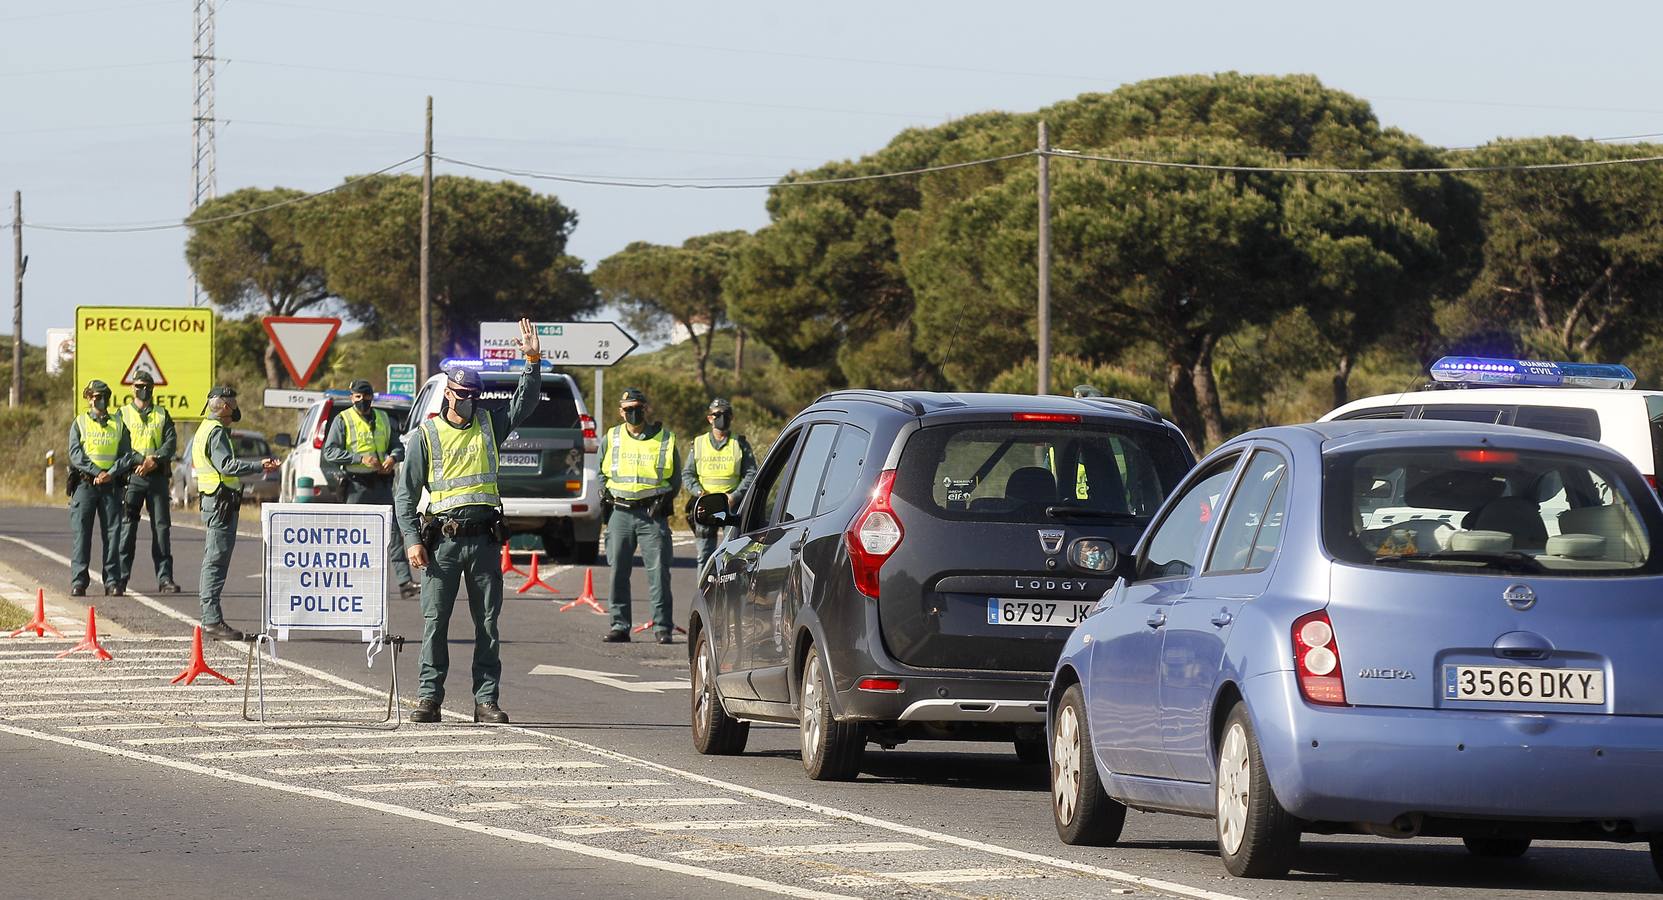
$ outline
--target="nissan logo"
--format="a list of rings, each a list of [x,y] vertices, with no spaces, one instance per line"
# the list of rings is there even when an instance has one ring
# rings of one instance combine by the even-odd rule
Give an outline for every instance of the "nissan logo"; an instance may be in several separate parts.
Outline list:
[[[1532,588],[1524,583],[1509,585],[1502,593],[1502,598],[1511,608],[1521,611],[1528,610],[1535,605],[1537,597]]]

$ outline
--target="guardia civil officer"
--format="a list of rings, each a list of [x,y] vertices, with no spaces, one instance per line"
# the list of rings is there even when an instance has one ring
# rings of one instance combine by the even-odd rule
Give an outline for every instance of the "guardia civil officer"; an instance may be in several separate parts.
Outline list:
[[[104,381],[94,379],[84,387],[83,396],[87,401],[87,410],[74,419],[68,431],[70,516],[73,541],[70,594],[84,597],[90,579],[89,568],[93,527],[96,519],[102,546],[102,576],[105,595],[123,593],[119,546],[121,538],[120,514],[122,481],[133,466],[134,458],[127,433],[119,418],[110,412],[111,389]]]
[[[191,441],[192,464],[197,484],[203,525],[206,532],[200,580],[200,619],[204,636],[231,641],[243,640],[242,632],[225,624],[221,607],[221,595],[235,543],[242,496],[241,476],[278,469],[282,463],[273,457],[258,461],[237,459],[227,426],[241,419],[235,390],[227,386],[217,386],[209,391],[205,417]]]
[[[643,390],[628,387],[621,396],[619,411],[624,423],[607,431],[599,451],[603,504],[606,514],[607,559],[611,570],[611,625],[604,642],[629,642],[632,623],[630,577],[636,549],[641,553],[649,584],[652,624],[660,645],[672,643],[673,624],[670,571],[673,555],[669,517],[682,482],[681,464],[673,433],[660,423],[648,423],[649,406]]]
[[[448,371],[442,413],[427,419],[406,441],[406,459],[395,486],[395,510],[411,566],[426,571],[420,588],[424,623],[418,703],[410,716],[411,722],[439,722],[449,666],[448,627],[459,588],[465,579],[475,637],[472,664],[475,721],[503,725],[509,720],[498,704],[501,667],[497,622],[502,606],[501,548],[506,539],[498,481],[498,450],[509,433],[535,410],[541,395],[541,345],[529,319],[521,319],[521,350],[527,362],[504,416],[476,406],[483,385],[477,371],[457,366]],[[430,495],[426,512],[417,509],[424,487]]]
[[[404,457],[404,446],[395,439],[388,413],[373,408],[374,389],[369,381],[361,379],[351,384],[351,408],[336,416],[330,425],[322,450],[323,461],[343,468],[343,500],[347,503],[392,506],[394,472]],[[403,599],[411,599],[419,594],[419,589],[414,583],[399,530],[395,527],[390,534],[388,550],[389,562],[398,578],[400,594]]]
[[[120,408],[120,416],[138,461],[128,479],[123,504],[122,540],[120,544],[121,582],[124,587],[132,578],[141,513],[148,512],[151,540],[151,554],[158,580],[158,592],[179,593],[181,589],[174,579],[171,546],[171,466],[177,452],[177,432],[170,413],[153,402],[154,380],[146,369],[134,375],[132,400]]]
[[[682,481],[689,491],[693,502],[706,493],[723,493],[727,495],[729,510],[736,510],[756,478],[758,466],[751,447],[743,435],[732,435],[733,405],[726,399],[716,398],[709,405],[706,418],[711,427],[709,432],[694,439],[682,470]],[[698,551],[698,568],[701,572],[707,560],[713,555],[720,540],[720,529],[694,525]]]

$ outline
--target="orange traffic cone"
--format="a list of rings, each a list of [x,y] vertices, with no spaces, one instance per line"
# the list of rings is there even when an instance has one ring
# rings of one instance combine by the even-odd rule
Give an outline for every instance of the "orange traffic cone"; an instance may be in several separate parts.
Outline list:
[[[501,563],[501,573],[505,575],[510,573],[523,575],[525,573],[515,567],[512,561],[510,551],[509,545],[506,541],[502,546]]]
[[[573,600],[562,605],[558,611],[563,612],[581,605],[600,615],[609,615],[608,611],[599,603],[594,592],[592,569],[586,569],[584,584],[581,595]]]
[[[216,671],[206,663],[203,652],[202,637],[202,626],[196,626],[194,631],[192,645],[192,659],[185,669],[171,680],[169,684],[176,684],[183,680],[186,685],[194,684],[197,677],[204,674],[210,675],[223,681],[228,684],[235,684],[235,680]]]
[[[81,650],[88,650],[93,651],[99,660],[112,660],[114,656],[100,644],[98,638],[95,607],[89,607],[86,636],[73,647],[59,654],[56,658],[61,659]]]
[[[44,598],[44,589],[38,589],[36,609],[33,619],[22,627],[11,633],[8,637],[17,637],[25,632],[33,631],[37,637],[44,637],[46,632],[50,632],[54,636],[61,638],[65,636],[51,625],[46,618]]]
[[[522,594],[537,586],[541,586],[552,593],[560,593],[541,578],[539,570],[539,557],[537,551],[531,551],[531,565],[527,580],[516,592]]]

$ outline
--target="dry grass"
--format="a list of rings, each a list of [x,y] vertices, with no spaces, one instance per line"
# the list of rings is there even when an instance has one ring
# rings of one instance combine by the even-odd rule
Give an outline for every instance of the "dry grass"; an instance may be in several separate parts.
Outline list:
[[[0,599],[0,632],[10,633],[30,620],[31,616],[26,610],[4,599]]]

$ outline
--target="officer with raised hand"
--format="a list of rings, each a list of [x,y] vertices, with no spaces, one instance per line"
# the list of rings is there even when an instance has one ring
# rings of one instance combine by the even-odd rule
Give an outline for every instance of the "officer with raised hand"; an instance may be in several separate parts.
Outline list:
[[[141,513],[148,512],[151,540],[151,554],[158,580],[158,592],[179,593],[181,589],[174,579],[171,546],[171,465],[177,453],[177,432],[170,413],[153,402],[154,381],[149,371],[141,369],[133,378],[131,402],[121,407],[120,416],[138,460],[128,480],[123,505],[123,532],[120,545],[121,583],[125,586],[132,578]]]
[[[206,413],[191,442],[192,465],[197,483],[202,520],[206,532],[199,588],[201,625],[204,636],[223,640],[241,641],[244,633],[225,623],[221,607],[221,595],[235,543],[242,496],[241,476],[278,469],[282,463],[273,457],[256,462],[237,459],[228,426],[242,418],[235,390],[227,386],[217,386],[209,391]]]
[[[344,469],[343,500],[347,503],[392,506],[394,472],[404,457],[404,445],[395,440],[390,418],[386,412],[373,408],[374,388],[368,380],[359,379],[351,384],[351,407],[334,418],[327,433],[322,450],[324,461]],[[388,549],[389,562],[398,578],[401,599],[409,599],[420,595],[406,558],[405,547],[398,528],[391,531]]]
[[[691,501],[707,493],[727,494],[729,510],[736,510],[757,476],[758,465],[751,447],[743,435],[732,435],[733,419],[732,403],[723,398],[717,398],[709,404],[706,417],[712,429],[694,440],[682,471],[682,482],[689,489]],[[720,529],[694,525],[698,551],[698,568],[701,572],[707,560],[713,555],[720,540]]]
[[[632,624],[630,579],[635,551],[639,548],[647,574],[651,600],[652,624],[659,644],[671,644],[673,631],[670,571],[673,555],[669,517],[682,483],[681,465],[674,434],[660,423],[648,422],[649,407],[643,390],[628,387],[621,396],[619,410],[623,423],[608,430],[599,449],[603,509],[610,509],[606,516],[607,561],[611,569],[611,625],[604,642],[629,642]]]
[[[420,587],[424,624],[418,701],[409,718],[413,723],[439,722],[449,664],[448,627],[458,592],[465,579],[475,634],[472,668],[476,723],[507,724],[508,718],[498,704],[502,668],[497,623],[503,600],[501,549],[506,538],[498,480],[498,452],[507,435],[536,409],[541,395],[541,348],[530,319],[521,319],[521,351],[527,362],[504,416],[478,407],[483,384],[478,372],[461,366],[448,370],[442,412],[425,420],[407,439],[404,464],[396,482],[394,505],[410,565],[426,571]],[[428,493],[427,509],[418,506],[424,488]]]
[[[96,519],[102,543],[102,574],[105,595],[122,595],[124,588],[119,549],[121,538],[121,481],[133,467],[134,459],[129,438],[121,420],[110,412],[111,389],[104,381],[94,379],[82,390],[88,409],[74,419],[68,430],[70,514],[73,541],[70,594],[84,597],[90,579],[89,568],[93,527]]]

